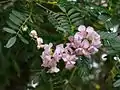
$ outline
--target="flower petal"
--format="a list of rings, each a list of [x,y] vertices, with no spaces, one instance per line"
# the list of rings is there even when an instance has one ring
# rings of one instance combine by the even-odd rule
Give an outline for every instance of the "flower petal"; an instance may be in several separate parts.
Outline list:
[[[87,28],[83,25],[81,25],[78,27],[78,31],[85,31],[86,29]]]
[[[56,73],[60,71],[60,69],[56,67],[53,67],[49,69],[48,72],[49,73]]]
[[[90,46],[89,41],[86,39],[84,39],[81,44],[82,47],[86,49]]]
[[[93,54],[99,51],[98,50],[96,47],[92,46],[89,48],[88,47],[88,51]]]
[[[74,69],[74,64],[72,64],[66,63],[65,68],[71,70],[73,67]]]

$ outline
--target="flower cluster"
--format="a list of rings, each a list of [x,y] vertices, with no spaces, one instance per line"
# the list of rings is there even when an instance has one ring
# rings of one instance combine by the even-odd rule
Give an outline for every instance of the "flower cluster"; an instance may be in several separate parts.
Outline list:
[[[78,31],[74,36],[70,36],[69,39],[70,43],[68,43],[68,46],[74,49],[75,53],[78,55],[84,55],[89,57],[90,55],[95,53],[98,52],[98,48],[101,46],[100,35],[96,32],[95,32],[93,28],[89,26],[89,27],[86,28],[84,25],[80,25],[78,28],[79,33]]]
[[[58,45],[57,44],[56,49],[53,53],[52,48],[53,44],[51,42],[49,45],[45,44],[43,53],[42,53],[41,57],[43,61],[43,62],[42,66],[45,67],[49,68],[49,71],[50,73],[57,72],[60,70],[57,68],[57,61],[58,63],[60,59],[61,59],[63,51],[63,44]]]
[[[71,69],[75,66],[76,62],[77,58],[78,60],[77,56],[81,56],[83,55],[87,57],[90,57],[90,55],[95,53],[98,52],[98,48],[102,47],[101,46],[100,35],[96,32],[95,32],[93,28],[89,26],[89,27],[86,28],[84,25],[80,25],[78,28],[78,32],[76,32],[74,36],[72,36],[68,37],[69,42],[64,45],[62,44],[57,45],[54,51],[53,46],[53,44],[51,43],[42,45],[44,46],[44,51],[42,53],[41,57],[43,61],[43,64],[41,66],[48,68],[48,72],[51,73],[56,73],[60,71],[58,67],[57,68],[57,64],[58,64],[60,60],[63,60],[65,64],[65,68],[67,69]],[[41,41],[37,40],[38,44],[38,46],[42,47],[41,46]],[[37,37],[38,38],[35,32],[33,35],[32,33],[32,37],[35,38]]]
[[[43,62],[42,66],[45,67],[49,68],[48,72],[53,73],[54,72],[58,72],[59,70],[57,67],[57,63],[61,60],[63,60],[65,63],[65,68],[70,69],[74,67],[74,64],[77,62],[75,62],[77,59],[76,55],[72,54],[71,55],[69,51],[66,46],[65,49],[63,44],[61,44],[57,45],[55,50],[54,51],[53,53],[52,48],[53,44],[51,42],[49,45],[45,44],[44,50],[41,56],[41,57],[43,61]]]

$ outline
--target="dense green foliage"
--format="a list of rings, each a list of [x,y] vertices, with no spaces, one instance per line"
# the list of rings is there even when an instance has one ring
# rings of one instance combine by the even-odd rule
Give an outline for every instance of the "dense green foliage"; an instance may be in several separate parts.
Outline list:
[[[102,3],[103,0],[78,0],[74,1],[60,0],[1,0],[0,3],[0,90],[119,90],[120,88],[120,67],[119,69],[120,63],[120,28],[119,30],[120,22],[120,0],[106,0],[106,2]],[[60,73],[54,74],[45,73],[46,71],[41,65],[42,61],[40,57],[41,53],[42,53],[42,49],[38,50],[36,47],[36,42],[29,36],[30,30],[36,30],[39,36],[43,38],[45,43],[51,42],[55,45],[60,43],[64,43],[67,41],[67,37],[74,34],[77,30],[78,26],[83,24],[87,26],[91,26],[95,28],[95,29],[101,36],[103,46],[101,47],[99,52],[92,56],[92,60],[88,60],[88,58],[83,57],[79,57],[79,61],[74,69],[72,70],[61,69]],[[105,62],[101,57],[103,54],[107,54]],[[95,61],[98,65],[98,67],[90,67]],[[32,86],[31,83],[35,84],[37,83],[39,84],[35,87]],[[108,6],[103,6],[106,4]]]

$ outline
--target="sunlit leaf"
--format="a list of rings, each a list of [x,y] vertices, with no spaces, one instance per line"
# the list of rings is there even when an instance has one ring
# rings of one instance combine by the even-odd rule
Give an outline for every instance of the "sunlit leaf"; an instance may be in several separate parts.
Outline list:
[[[11,47],[15,44],[16,40],[16,36],[10,38],[5,46],[6,48],[10,48]]]
[[[3,30],[7,32],[12,34],[16,34],[16,31],[12,30],[14,29],[7,28],[3,28]]]

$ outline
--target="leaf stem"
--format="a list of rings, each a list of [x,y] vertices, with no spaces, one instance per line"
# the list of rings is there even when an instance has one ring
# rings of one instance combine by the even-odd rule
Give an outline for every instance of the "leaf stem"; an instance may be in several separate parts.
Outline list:
[[[30,18],[32,14],[32,9],[34,8],[31,8],[29,16],[27,17],[20,27],[17,33],[16,32],[16,36],[17,36],[23,27],[27,22]]]
[[[37,5],[48,11],[53,12],[53,11],[49,9],[38,3],[36,3]]]
[[[75,72],[76,72],[77,68],[75,67],[70,77],[69,81],[71,81],[74,76]]]
[[[55,90],[53,88],[52,79],[50,79],[50,90]]]
[[[68,86],[69,83],[71,85],[70,81],[71,83],[72,79],[73,78],[75,73],[77,69],[77,67],[75,67],[74,70],[73,70],[69,80],[67,86],[66,84],[65,90],[67,90]]]

